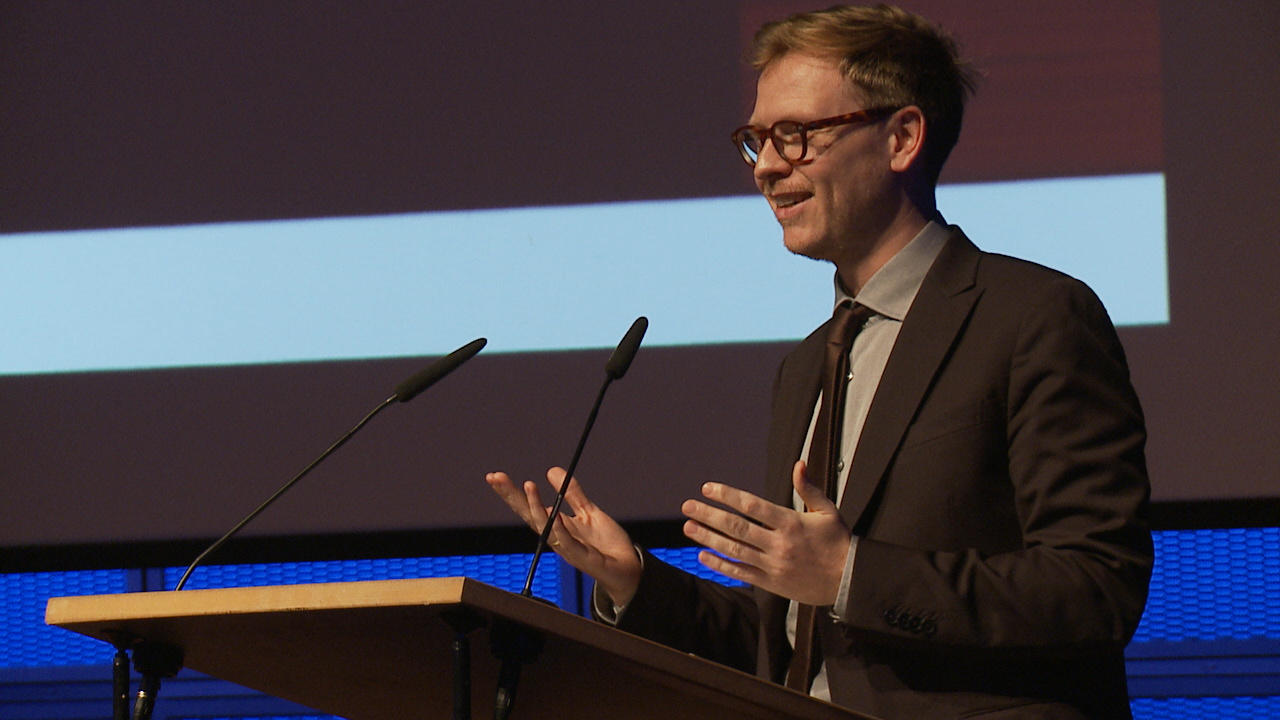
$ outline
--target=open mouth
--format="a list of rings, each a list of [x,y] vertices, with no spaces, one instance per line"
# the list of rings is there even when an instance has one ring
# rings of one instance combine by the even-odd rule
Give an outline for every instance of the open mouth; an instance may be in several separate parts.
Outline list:
[[[780,213],[790,210],[801,204],[810,197],[807,193],[785,193],[787,194],[775,195],[770,198],[776,213]]]

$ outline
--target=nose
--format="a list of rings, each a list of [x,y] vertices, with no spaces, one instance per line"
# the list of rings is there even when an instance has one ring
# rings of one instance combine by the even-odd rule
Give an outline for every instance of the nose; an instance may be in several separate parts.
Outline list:
[[[785,160],[777,150],[772,139],[767,139],[759,153],[753,171],[757,184],[762,184],[768,179],[784,176],[790,173],[792,167],[790,163]]]

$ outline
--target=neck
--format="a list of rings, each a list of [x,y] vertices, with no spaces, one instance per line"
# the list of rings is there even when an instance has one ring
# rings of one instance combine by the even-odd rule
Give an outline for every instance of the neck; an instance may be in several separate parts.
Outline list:
[[[874,241],[868,244],[866,252],[859,256],[835,263],[840,280],[851,295],[856,295],[877,271],[916,237],[928,222],[942,220],[931,201],[925,206],[912,203],[906,204]]]

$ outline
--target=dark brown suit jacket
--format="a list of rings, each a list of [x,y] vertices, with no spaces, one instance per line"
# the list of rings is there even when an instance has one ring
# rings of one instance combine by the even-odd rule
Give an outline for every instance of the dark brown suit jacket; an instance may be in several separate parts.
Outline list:
[[[1099,300],[1084,284],[1025,261],[981,252],[955,228],[906,316],[865,422],[841,505],[841,514],[859,539],[848,605],[819,629],[833,703],[885,718],[944,718],[976,716],[1125,718],[1129,713],[1122,649],[1134,633],[1144,607],[1154,552],[1145,519],[1149,490],[1144,458],[1145,428],[1118,338]],[[746,593],[698,579],[647,556],[641,588],[620,621],[622,628],[781,682],[790,654],[784,623],[787,600],[761,591]],[[776,378],[765,493],[772,502],[790,505],[790,468],[798,458],[818,394],[824,326],[801,343],[783,362]]]

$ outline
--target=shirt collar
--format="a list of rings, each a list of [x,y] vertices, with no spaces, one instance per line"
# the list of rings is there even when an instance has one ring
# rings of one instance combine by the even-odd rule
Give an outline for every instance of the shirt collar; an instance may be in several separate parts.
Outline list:
[[[899,321],[904,319],[927,273],[950,234],[950,228],[930,220],[918,234],[875,273],[855,297],[850,296],[840,281],[838,272],[835,276],[835,305],[850,301],[863,305],[879,315]]]

